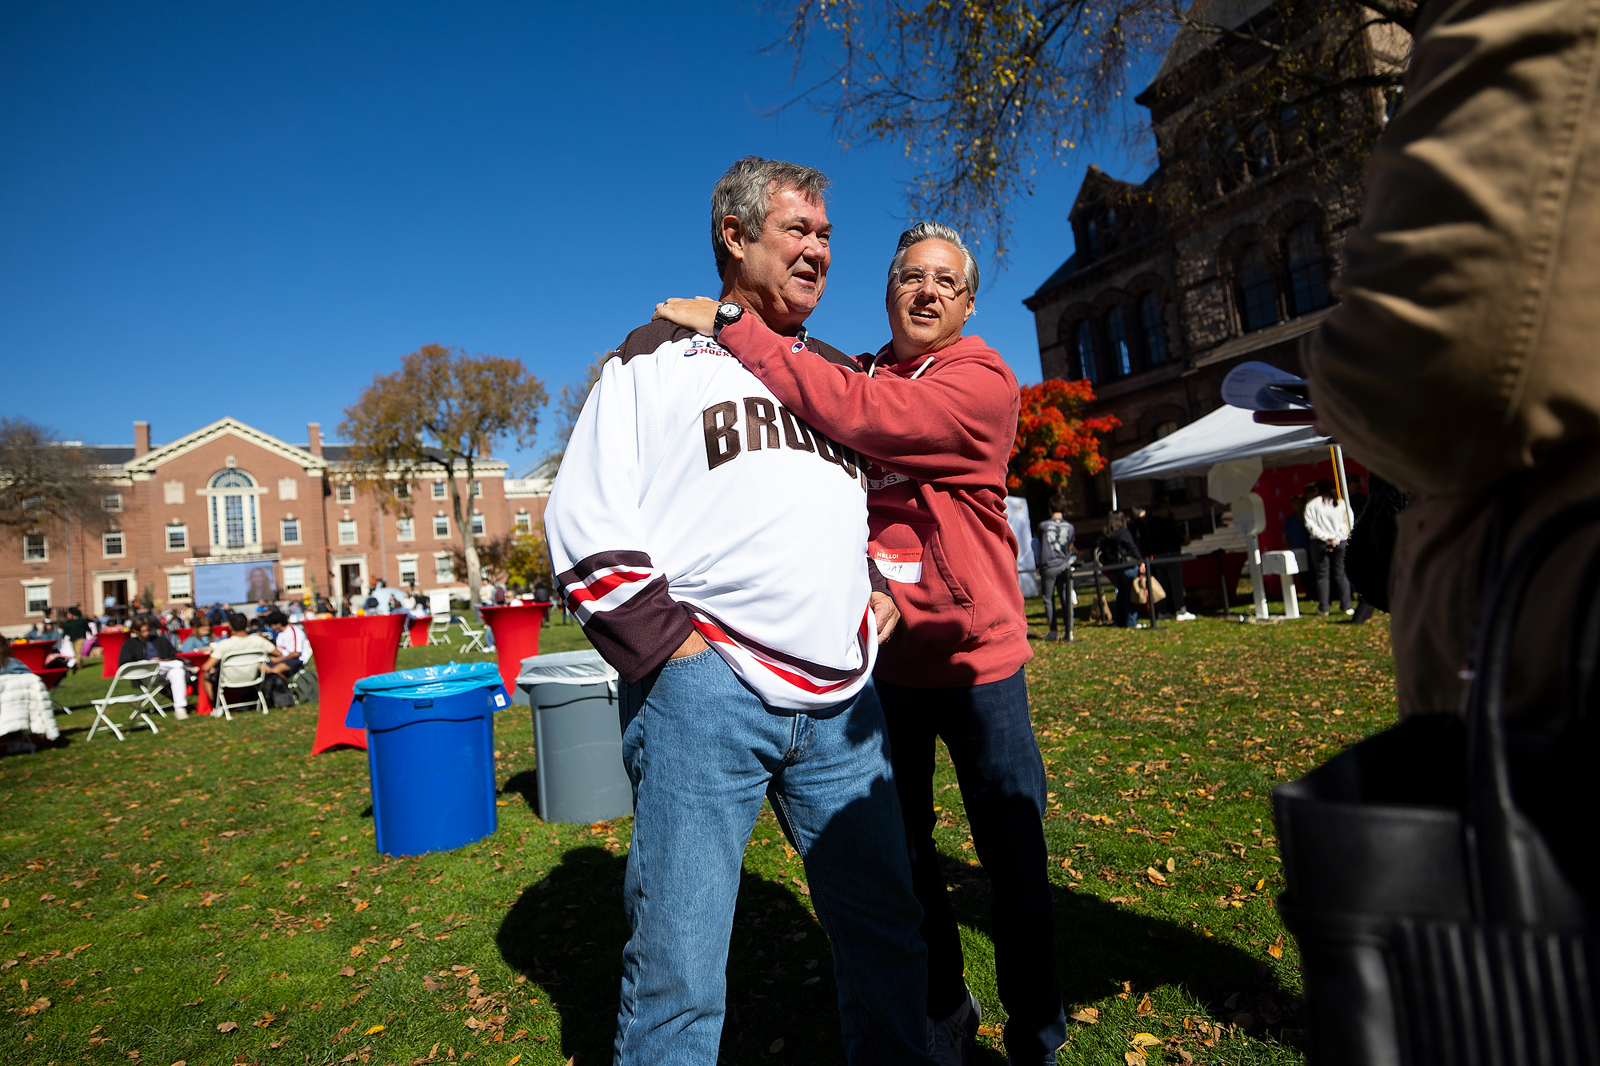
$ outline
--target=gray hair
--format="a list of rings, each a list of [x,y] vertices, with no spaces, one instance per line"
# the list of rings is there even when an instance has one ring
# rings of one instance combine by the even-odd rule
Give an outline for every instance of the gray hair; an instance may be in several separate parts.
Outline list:
[[[724,277],[731,254],[722,235],[722,221],[729,215],[735,216],[750,239],[759,239],[769,212],[772,193],[791,187],[810,200],[822,202],[830,180],[821,171],[789,162],[748,156],[735,161],[713,187],[711,201],[711,227],[714,254],[719,277]]]
[[[896,283],[900,269],[911,247],[926,240],[939,240],[951,244],[962,253],[966,285],[969,293],[975,298],[979,286],[980,274],[975,258],[957,230],[947,225],[937,222],[919,222],[902,233],[890,265],[888,283],[891,287]]]

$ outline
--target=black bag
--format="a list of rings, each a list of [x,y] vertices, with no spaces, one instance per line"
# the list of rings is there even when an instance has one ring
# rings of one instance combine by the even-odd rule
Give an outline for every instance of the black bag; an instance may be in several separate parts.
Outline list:
[[[1504,716],[1514,626],[1534,572],[1567,537],[1600,519],[1600,500],[1568,507],[1520,545],[1484,602],[1465,720],[1449,714],[1415,718],[1357,744],[1301,779],[1272,790],[1287,889],[1277,907],[1299,942],[1310,1021],[1308,1056],[1314,1065],[1600,1064],[1600,947],[1587,915],[1595,903],[1593,804],[1595,650],[1600,641],[1600,558],[1579,583],[1579,614],[1568,657],[1569,714],[1562,734],[1509,729]]]

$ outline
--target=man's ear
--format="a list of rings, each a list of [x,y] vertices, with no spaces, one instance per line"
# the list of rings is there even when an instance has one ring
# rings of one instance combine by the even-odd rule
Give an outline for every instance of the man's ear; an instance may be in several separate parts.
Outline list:
[[[968,305],[964,315],[963,322],[968,321],[975,312],[975,298],[969,293]]]
[[[741,222],[736,215],[728,215],[723,217],[721,229],[722,237],[731,258],[743,261],[745,250],[746,236]]]

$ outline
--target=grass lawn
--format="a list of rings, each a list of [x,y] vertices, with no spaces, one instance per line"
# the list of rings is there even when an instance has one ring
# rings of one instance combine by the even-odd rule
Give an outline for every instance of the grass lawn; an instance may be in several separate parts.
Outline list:
[[[496,741],[503,804],[496,834],[455,852],[394,860],[375,853],[363,751],[310,755],[314,711],[306,706],[224,722],[200,718],[86,743],[89,712],[60,718],[64,736],[53,749],[0,759],[0,1052],[5,1062],[278,1063],[608,1063],[625,928],[619,896],[631,820],[588,826],[542,823],[531,808],[532,726],[522,707],[498,715]],[[1282,886],[1266,792],[1390,721],[1392,669],[1385,616],[1362,627],[1318,619],[1255,627],[1206,618],[1149,633],[1080,626],[1078,644],[1039,646],[1029,670],[1038,734],[1052,782],[1048,830],[1064,993],[1075,1020],[1061,1063],[1124,1063],[1138,1033],[1148,1062],[1299,1063],[1298,958],[1270,903]],[[733,938],[723,1056],[728,1063],[843,1061],[827,942],[810,911],[803,867],[765,811],[752,836]],[[975,859],[949,762],[940,766],[940,837],[964,926],[969,981],[985,1007],[982,1063],[1002,1063],[985,879]],[[86,669],[57,690],[69,706],[103,694],[106,682]],[[576,627],[546,629],[544,651],[586,646]],[[449,659],[448,648],[402,651],[401,667]]]

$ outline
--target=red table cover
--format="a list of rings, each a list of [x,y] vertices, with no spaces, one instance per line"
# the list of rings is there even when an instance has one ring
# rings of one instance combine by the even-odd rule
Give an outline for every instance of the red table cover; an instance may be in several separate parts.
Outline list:
[[[48,689],[53,689],[58,686],[68,672],[68,667],[55,667],[36,671],[36,675],[42,680]]]
[[[479,608],[481,618],[493,633],[499,671],[508,694],[514,694],[516,678],[520,670],[520,663],[525,658],[539,654],[540,632],[551,603],[537,603],[501,606],[484,606]]]
[[[414,647],[424,646],[428,643],[429,629],[432,619],[428,616],[412,617],[408,624],[410,645]]]
[[[20,660],[35,674],[40,674],[45,668],[46,657],[59,646],[59,642],[46,640],[34,640],[11,643],[9,649],[12,656]]]
[[[195,684],[197,691],[197,715],[209,715],[212,709],[211,702],[204,684],[203,676],[197,676]],[[178,657],[197,669],[201,669],[210,656],[210,652],[206,650],[198,650],[187,652],[179,652]]]
[[[313,746],[313,755],[340,744],[366,749],[365,730],[347,728],[344,723],[353,695],[353,685],[362,678],[392,671],[395,665],[399,641],[407,616],[403,614],[375,615],[358,617],[319,619],[309,619],[303,624],[318,672],[319,694],[318,725]]]
[[[102,678],[110,678],[114,676],[118,667],[118,660],[122,646],[128,634],[127,629],[108,627],[99,630],[97,640],[102,652]]]

